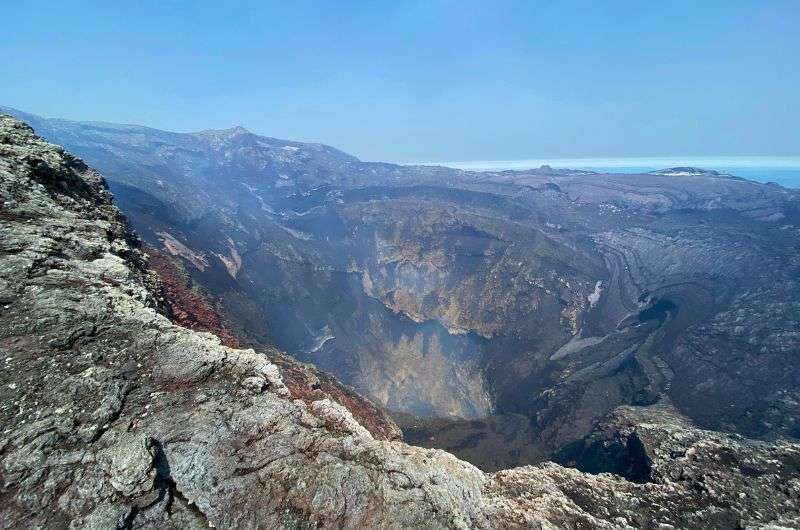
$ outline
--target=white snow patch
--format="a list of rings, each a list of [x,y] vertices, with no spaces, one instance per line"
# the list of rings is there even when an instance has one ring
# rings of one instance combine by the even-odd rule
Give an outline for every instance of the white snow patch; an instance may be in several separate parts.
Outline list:
[[[258,189],[247,184],[243,182],[239,182],[246,188],[247,188],[251,195],[259,201],[260,206],[262,210],[267,212],[271,214],[275,214],[274,210],[268,206],[261,196],[256,193]]]
[[[589,294],[587,298],[590,304],[590,307],[594,307],[599,301],[601,297],[603,288],[603,281],[597,281],[595,285],[594,291],[590,294]]]
[[[555,352],[550,358],[550,360],[557,360],[579,352],[589,347],[594,346],[604,341],[606,337],[592,337],[580,338],[574,337]]]
[[[329,326],[325,325],[324,327],[320,329],[317,335],[314,340],[312,347],[309,351],[309,353],[316,353],[322,350],[326,343],[330,341],[335,339],[335,335],[333,335]]]
[[[313,239],[313,236],[307,233],[281,225],[283,229],[295,238],[307,241]]]

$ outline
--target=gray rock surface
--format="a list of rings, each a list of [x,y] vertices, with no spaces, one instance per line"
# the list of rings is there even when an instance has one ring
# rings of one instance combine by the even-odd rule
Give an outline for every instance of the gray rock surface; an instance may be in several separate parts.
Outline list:
[[[600,443],[589,440],[575,458],[590,459],[599,449],[632,438],[640,441],[646,470],[639,484],[611,474],[593,475],[550,463],[487,474],[443,451],[375,439],[345,407],[328,398],[311,401],[293,398],[284,376],[298,366],[283,368],[259,352],[222,346],[216,336],[175,326],[159,312],[156,283],[100,175],[59,147],[40,140],[26,124],[0,114],[0,352],[4,368],[0,373],[0,528],[582,528],[669,527],[797,526],[800,506],[799,446],[783,442],[765,443],[699,430],[669,409],[621,409],[619,419],[595,434]]]

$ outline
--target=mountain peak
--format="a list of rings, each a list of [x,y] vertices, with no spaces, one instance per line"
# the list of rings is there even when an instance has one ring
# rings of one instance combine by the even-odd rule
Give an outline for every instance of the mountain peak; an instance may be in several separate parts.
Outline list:
[[[727,174],[718,172],[719,171],[695,167],[684,166],[680,167],[675,167],[652,171],[651,170],[650,174],[666,176],[710,176],[714,177],[719,176],[728,176]]]
[[[193,136],[204,139],[213,144],[220,144],[244,137],[253,135],[253,133],[244,127],[239,125],[233,127],[224,129],[212,129],[200,131],[192,134]]]

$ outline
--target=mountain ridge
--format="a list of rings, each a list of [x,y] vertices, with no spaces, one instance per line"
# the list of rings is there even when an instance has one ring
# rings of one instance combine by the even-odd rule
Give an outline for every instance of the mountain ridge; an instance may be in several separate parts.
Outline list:
[[[314,147],[336,153],[346,159],[368,165],[385,166],[396,168],[418,168],[439,169],[470,174],[484,174],[503,173],[522,174],[540,172],[546,174],[572,173],[577,174],[604,174],[596,170],[590,171],[565,168],[553,168],[545,164],[539,168],[506,170],[467,170],[450,167],[442,163],[415,163],[409,164],[372,161],[364,161],[329,144],[318,142],[307,142],[284,139],[255,133],[243,126],[239,125],[217,129],[207,129],[196,131],[169,131],[149,126],[103,121],[89,121],[44,117],[11,107],[0,105],[0,111],[28,122],[43,125],[51,123],[73,126],[100,126],[112,129],[126,128],[163,134],[197,137],[223,135],[236,136],[252,136],[265,141],[287,146],[301,146]],[[765,183],[710,169],[696,167],[676,166],[646,172],[647,174],[673,176],[668,174],[680,171],[692,170],[694,176],[706,174],[711,175],[730,177],[761,185]]]

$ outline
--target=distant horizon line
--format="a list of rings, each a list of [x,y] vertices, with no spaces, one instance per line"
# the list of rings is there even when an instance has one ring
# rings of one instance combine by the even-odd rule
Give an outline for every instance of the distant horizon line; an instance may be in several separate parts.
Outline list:
[[[441,166],[465,170],[516,169],[530,169],[545,166],[556,168],[578,169],[585,168],[629,168],[652,167],[662,169],[681,166],[701,168],[711,166],[718,168],[747,168],[796,169],[800,168],[800,155],[732,155],[726,156],[704,155],[698,156],[630,156],[608,157],[565,157],[517,159],[406,162],[396,162],[400,165],[411,166]]]
[[[257,132],[247,126],[237,125],[221,128],[206,128],[198,130],[178,130],[139,123],[122,121],[111,121],[104,119],[78,119],[43,115],[0,103],[0,111],[5,110],[49,121],[63,121],[82,124],[107,125],[129,127],[140,127],[173,134],[192,135],[211,132],[222,132],[241,128],[250,133],[259,136],[289,142],[324,145],[354,156],[363,161],[391,163],[404,166],[441,166],[456,169],[481,171],[525,169],[533,169],[545,165],[560,169],[611,168],[631,168],[652,167],[656,169],[664,169],[677,166],[695,166],[700,168],[709,163],[717,168],[762,169],[800,169],[800,155],[738,155],[646,156],[588,157],[568,157],[474,160],[407,162],[380,160],[365,160],[349,149],[327,140],[308,139],[298,140],[283,135],[275,136],[267,133]]]

